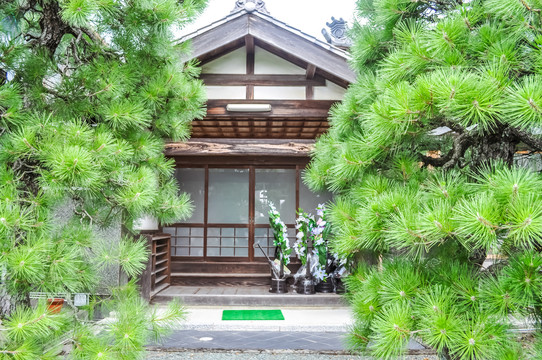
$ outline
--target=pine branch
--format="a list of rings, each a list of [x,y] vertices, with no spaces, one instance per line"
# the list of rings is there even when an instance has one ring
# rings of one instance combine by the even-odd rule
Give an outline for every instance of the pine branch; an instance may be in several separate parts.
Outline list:
[[[445,170],[452,168],[456,165],[463,156],[468,148],[472,143],[472,138],[468,134],[464,133],[454,138],[454,144],[450,160],[445,163],[442,168]]]
[[[510,130],[518,139],[537,151],[542,151],[542,138],[534,136],[526,131],[520,129],[515,127],[509,127]]]

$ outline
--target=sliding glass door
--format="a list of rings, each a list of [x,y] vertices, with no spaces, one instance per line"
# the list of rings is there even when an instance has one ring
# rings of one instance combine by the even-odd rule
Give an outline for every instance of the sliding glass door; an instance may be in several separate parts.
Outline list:
[[[249,258],[249,175],[250,169],[235,168],[231,169],[211,169],[207,171],[209,175],[208,188],[208,204],[206,257],[224,257]]]
[[[204,166],[200,168],[177,168],[176,174],[181,190],[190,193],[195,209],[192,217],[164,227],[163,231],[172,234],[172,256],[209,261],[264,261],[264,255],[256,245],[260,246],[269,257],[274,257],[273,234],[268,222],[268,212],[272,202],[289,228],[290,242],[295,241],[295,224],[296,210],[299,206],[310,212],[306,206],[313,207],[330,199],[329,193],[317,194],[312,193],[300,182],[300,175],[303,168],[298,166],[276,168],[251,166],[221,167]]]

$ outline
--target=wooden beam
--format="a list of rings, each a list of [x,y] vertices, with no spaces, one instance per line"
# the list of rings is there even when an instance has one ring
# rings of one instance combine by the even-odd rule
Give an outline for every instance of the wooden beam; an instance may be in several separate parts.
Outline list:
[[[316,70],[316,66],[312,65],[314,64],[310,64],[307,66],[306,73],[306,79],[310,80],[314,78]]]
[[[306,99],[309,100],[313,100],[314,98],[314,87],[312,86],[306,86]]]
[[[327,100],[237,100],[221,100],[208,100],[207,105],[207,112],[206,119],[210,119],[217,120],[223,118],[230,118],[236,115],[257,119],[275,118],[298,119],[315,118],[324,119],[328,117],[329,108],[337,101]],[[238,114],[226,111],[226,106],[231,103],[248,104],[270,104],[273,109],[269,112],[259,112]]]
[[[253,76],[255,67],[255,51],[254,38],[249,35],[245,36],[246,52],[246,72],[247,76]],[[254,99],[254,84],[246,83],[246,99],[250,100]]]
[[[195,140],[191,140],[183,143],[170,143],[166,145],[165,152],[167,156],[187,156],[194,155],[201,156],[212,155],[216,156],[233,155],[261,155],[307,157],[314,148],[313,143],[291,141],[271,142],[267,141],[251,142],[251,143],[235,141],[227,142],[222,142]]]
[[[282,75],[242,74],[201,74],[200,79],[202,79],[206,85],[237,86],[250,85],[263,86],[325,86],[325,78],[319,75],[313,76],[313,79],[306,79],[306,75]],[[249,71],[247,63],[247,71]]]
[[[252,36],[248,35],[246,37],[245,35],[246,53],[247,58],[246,65],[246,74],[252,75],[254,74],[255,62],[255,48],[254,39]]]

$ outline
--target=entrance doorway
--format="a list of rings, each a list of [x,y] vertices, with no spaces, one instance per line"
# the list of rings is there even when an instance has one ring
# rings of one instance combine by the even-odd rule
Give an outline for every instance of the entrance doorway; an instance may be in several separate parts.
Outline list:
[[[263,253],[254,245],[259,244],[269,257],[274,257],[273,232],[268,223],[268,213],[271,202],[276,207],[287,226],[291,245],[295,240],[295,227],[296,209],[302,208],[309,212],[314,212],[317,205],[330,199],[330,193],[313,193],[302,183],[301,174],[304,167],[299,165],[275,167],[265,166],[214,166],[207,165],[199,167],[184,167],[176,169],[176,175],[182,190],[190,194],[195,207],[192,217],[164,227],[163,231],[172,235],[171,246],[171,255],[175,260],[225,262],[257,262],[266,261]]]

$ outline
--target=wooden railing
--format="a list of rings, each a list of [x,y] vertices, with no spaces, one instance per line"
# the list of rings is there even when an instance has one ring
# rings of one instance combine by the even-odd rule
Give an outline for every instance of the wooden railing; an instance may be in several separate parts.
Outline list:
[[[170,286],[171,280],[171,261],[170,246],[171,238],[170,234],[143,234],[147,238],[149,249],[151,254],[146,268],[141,275],[139,283],[141,290],[141,295],[146,299],[150,301],[156,294]]]

